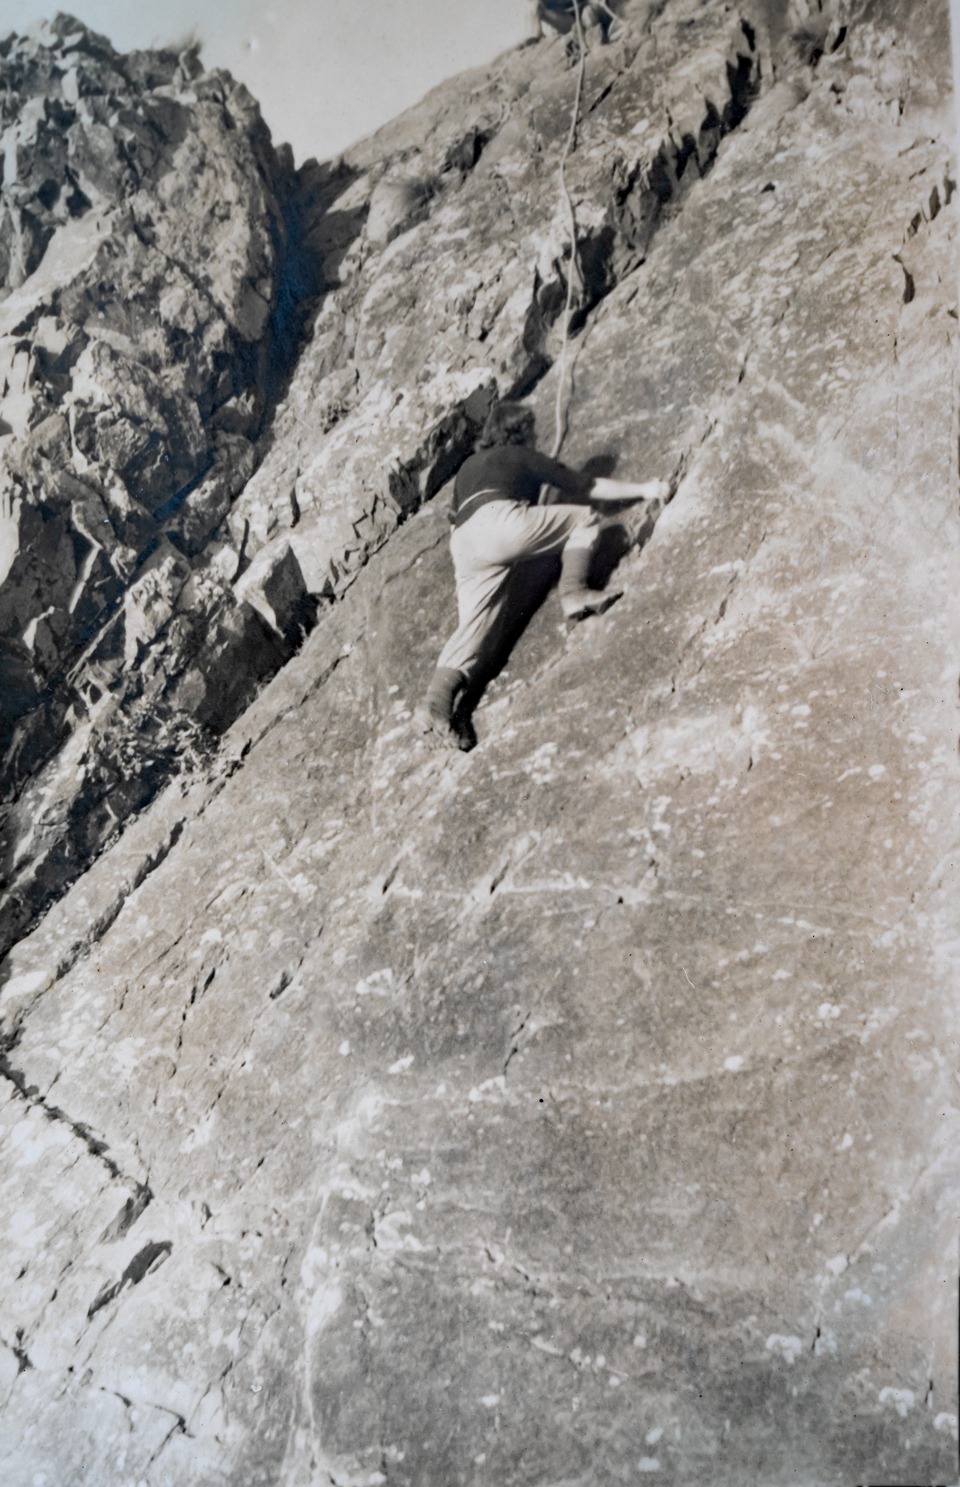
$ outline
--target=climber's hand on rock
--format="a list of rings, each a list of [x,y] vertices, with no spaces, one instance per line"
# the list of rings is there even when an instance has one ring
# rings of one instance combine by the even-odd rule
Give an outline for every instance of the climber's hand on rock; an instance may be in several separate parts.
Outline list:
[[[592,500],[616,502],[635,500],[666,500],[670,493],[670,485],[666,480],[655,479],[644,482],[633,482],[602,478],[595,478],[589,493]]]

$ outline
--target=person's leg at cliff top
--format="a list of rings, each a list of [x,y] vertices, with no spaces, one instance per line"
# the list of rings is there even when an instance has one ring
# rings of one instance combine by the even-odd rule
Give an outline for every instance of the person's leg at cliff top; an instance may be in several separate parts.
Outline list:
[[[532,21],[538,35],[543,35],[545,25],[562,34],[568,34],[576,25],[576,11],[573,0],[534,0],[532,11]],[[585,31],[599,25],[602,39],[606,39],[608,16],[603,7],[592,4],[589,0],[582,0],[579,5],[581,25]]]
[[[517,563],[550,554],[561,554],[560,598],[565,617],[574,621],[603,611],[619,597],[621,592],[589,588],[589,566],[601,523],[590,502],[665,499],[670,490],[666,481],[629,482],[589,477],[522,445],[522,441],[532,430],[533,417],[527,409],[499,409],[489,418],[478,452],[466,460],[456,478],[451,516],[454,527],[451,540],[460,623],[442,651],[425,698],[416,715],[420,729],[452,747],[470,747],[454,722],[458,700],[483,666],[497,637],[512,617],[508,613],[511,568]],[[539,505],[540,491],[546,485],[570,498],[569,504]]]

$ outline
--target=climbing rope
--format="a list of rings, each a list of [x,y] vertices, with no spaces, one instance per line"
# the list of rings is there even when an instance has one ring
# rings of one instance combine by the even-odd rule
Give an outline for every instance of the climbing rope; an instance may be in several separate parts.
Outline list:
[[[559,174],[561,193],[567,208],[570,231],[570,254],[555,407],[555,439],[552,451],[554,459],[558,456],[566,431],[567,408],[565,402],[566,363],[572,307],[574,277],[580,274],[577,255],[577,228],[575,212],[565,178],[565,163],[575,143],[579,119],[585,72],[586,48],[579,0],[573,0],[579,49],[579,57],[576,88],[569,130],[560,159]]]
[[[565,436],[568,406],[565,396],[568,348],[573,296],[574,279],[581,277],[577,254],[577,228],[575,212],[566,182],[565,167],[567,159],[574,147],[579,123],[586,64],[586,44],[581,11],[581,0],[573,0],[579,55],[576,88],[569,130],[560,159],[559,176],[561,193],[567,209],[570,233],[570,261],[568,273],[555,407],[555,436],[552,455],[557,458]],[[594,7],[604,11],[619,30],[618,39],[629,33],[630,27],[602,0],[590,0]]]

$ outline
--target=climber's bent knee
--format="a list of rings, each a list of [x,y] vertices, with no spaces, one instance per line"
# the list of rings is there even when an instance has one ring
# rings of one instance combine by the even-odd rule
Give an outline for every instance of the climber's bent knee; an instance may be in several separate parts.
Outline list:
[[[574,527],[564,545],[564,550],[590,549],[595,545],[599,535],[599,519],[596,513],[590,512],[583,521]]]

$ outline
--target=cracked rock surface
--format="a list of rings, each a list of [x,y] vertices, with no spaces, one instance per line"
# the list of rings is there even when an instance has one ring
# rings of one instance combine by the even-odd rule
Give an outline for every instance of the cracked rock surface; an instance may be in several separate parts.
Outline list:
[[[203,73],[194,53],[115,53],[108,42],[63,14],[29,37],[4,39],[0,199],[0,736],[4,885],[0,944],[4,951],[175,769],[184,753],[202,752],[205,737],[232,720],[292,647],[231,590],[239,555],[216,531],[256,465],[256,441],[290,346],[288,295],[304,270],[290,152],[275,153],[252,98],[225,74]]]
[[[549,592],[476,712],[477,750],[438,756],[414,733],[410,716],[454,616],[443,489],[496,395],[526,393],[550,442],[568,261],[556,174],[576,76],[563,38],[531,45],[444,89],[341,161],[299,173],[295,224],[304,262],[320,262],[311,332],[214,540],[238,555],[234,601],[275,636],[313,600],[313,632],[228,728],[216,758],[173,779],[12,948],[4,966],[0,1076],[0,1466],[4,1482],[200,1487],[677,1484],[928,1482],[952,1480],[956,1464],[957,1000],[957,620],[956,227],[946,16],[937,4],[697,5],[624,6],[625,35],[586,58],[583,122],[566,170],[581,241],[565,458],[615,455],[620,475],[682,475],[663,513],[610,539],[626,595],[608,614],[571,630]]]

